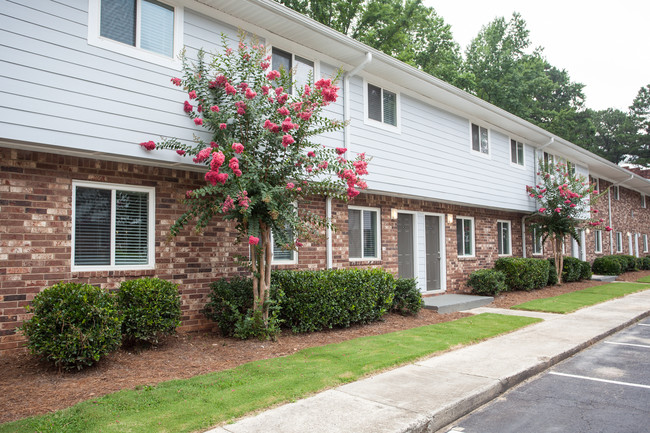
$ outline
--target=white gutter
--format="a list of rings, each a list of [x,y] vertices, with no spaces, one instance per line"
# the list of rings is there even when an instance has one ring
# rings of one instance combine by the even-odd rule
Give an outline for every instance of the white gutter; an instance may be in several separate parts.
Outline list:
[[[371,62],[373,57],[371,52],[366,52],[365,59],[360,64],[350,71],[345,73],[343,78],[344,98],[343,104],[344,114],[344,121],[349,122],[350,118],[350,78],[358,74],[365,66]],[[350,126],[348,122],[345,127],[344,132],[344,148],[349,149],[350,147]]]
[[[330,223],[331,223],[331,216],[332,212],[331,211],[332,199],[329,195],[326,199],[326,217],[328,224],[326,230],[326,265],[327,269],[331,269],[333,267],[332,246],[332,231]]]
[[[349,79],[357,74],[368,64],[372,61],[372,53],[367,51],[364,61],[350,71],[345,73],[343,79],[343,90],[344,94],[343,99],[344,121],[349,122],[350,116],[350,88]],[[332,233],[331,226],[326,227],[326,263],[327,269],[331,269],[333,266],[333,259],[332,252],[333,248],[332,243]],[[350,144],[350,126],[348,122],[344,129],[344,147],[349,150]],[[332,211],[332,198],[328,196],[326,199],[326,218],[329,223],[331,221]]]

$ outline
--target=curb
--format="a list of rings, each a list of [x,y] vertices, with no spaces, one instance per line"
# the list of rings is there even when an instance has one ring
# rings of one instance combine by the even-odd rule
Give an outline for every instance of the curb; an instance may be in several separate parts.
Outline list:
[[[626,328],[650,315],[650,311],[646,311],[586,341],[581,343],[566,351],[516,374],[507,377],[499,381],[487,389],[480,389],[471,395],[463,398],[444,407],[432,414],[430,419],[425,423],[405,431],[405,433],[447,433],[447,429],[451,429],[454,422],[473,411],[488,403],[507,391],[513,388],[526,380],[543,372],[562,361],[576,354],[615,333]]]

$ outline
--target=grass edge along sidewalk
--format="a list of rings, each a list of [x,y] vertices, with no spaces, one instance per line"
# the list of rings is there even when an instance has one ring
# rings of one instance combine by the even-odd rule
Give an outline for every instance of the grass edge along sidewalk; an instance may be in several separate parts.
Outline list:
[[[25,419],[0,425],[0,433],[13,432],[104,432],[190,432],[208,428],[277,404],[294,401],[322,390],[357,380],[365,376],[459,346],[475,343],[541,321],[533,318],[485,313],[456,320],[386,334],[363,337],[329,345],[304,349],[288,356],[250,362],[232,369],[196,376],[189,379],[168,381],[152,386],[140,386],[133,390],[123,390],[103,397],[82,402],[72,407],[49,414]]]
[[[633,293],[649,289],[650,285],[636,282],[617,282],[588,288],[573,292],[567,293],[552,297],[533,300],[510,307],[517,310],[535,311],[564,314],[573,312],[581,308],[593,305],[624,296]]]

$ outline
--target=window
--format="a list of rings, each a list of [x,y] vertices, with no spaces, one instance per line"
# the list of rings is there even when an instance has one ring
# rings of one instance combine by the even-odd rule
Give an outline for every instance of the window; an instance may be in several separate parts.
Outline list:
[[[488,129],[477,125],[472,123],[471,125],[472,145],[472,150],[479,152],[483,154],[489,154],[489,148]]]
[[[642,208],[646,208],[646,196],[643,194],[641,194],[641,206]]]
[[[545,152],[543,152],[543,159],[545,164],[554,164],[555,157],[553,156],[555,155]]]
[[[310,78],[314,80],[315,73],[314,62],[312,61],[274,47],[272,49],[272,69],[277,70],[283,69],[286,71],[291,73],[296,89],[301,88],[308,82]],[[287,93],[293,93],[293,89],[288,89]]]
[[[602,231],[600,230],[596,230],[594,231],[595,247],[595,253],[602,253]]]
[[[397,94],[368,83],[367,86],[367,118],[371,120],[395,127],[398,127],[398,96]]]
[[[276,233],[272,233],[271,237],[273,245],[272,255],[273,253],[272,264],[297,264],[298,260],[298,253],[293,249],[284,248],[283,245],[289,244],[293,244],[294,240],[293,232],[289,226],[280,234]]]
[[[648,236],[649,235],[645,234],[643,236],[643,252],[646,253],[648,252]]]
[[[537,229],[533,227],[533,254],[535,255],[539,255],[543,254],[543,247],[542,236],[541,232]]]
[[[619,200],[620,194],[619,186],[614,186],[613,188],[613,192],[614,200]]]
[[[154,265],[154,189],[150,188],[103,184],[88,182],[74,182],[73,187],[73,220],[72,241],[73,249],[72,270],[151,269]]]
[[[361,208],[355,208],[349,207],[348,212],[348,223],[349,259],[380,259],[380,254],[379,249],[380,243],[379,220],[379,209]]]
[[[567,173],[571,176],[575,176],[576,170],[575,164],[569,161],[567,161]]]
[[[469,257],[474,256],[474,222],[473,218],[461,217],[457,217],[457,238],[458,256],[462,256]]]
[[[508,221],[497,221],[498,251],[498,255],[511,255],[511,223]]]
[[[600,179],[598,178],[594,178],[592,179],[594,186],[595,184],[595,190],[599,192],[599,193],[601,192],[600,187]]]
[[[119,52],[123,54],[166,66],[178,68],[181,62],[173,57],[182,49],[183,17],[183,8],[169,4],[178,0],[159,1],[155,0],[91,0],[89,6],[88,43],[93,45]]]
[[[622,232],[616,232],[616,249],[618,253],[622,253],[623,251],[623,243],[622,245],[623,240],[622,236]]]
[[[523,143],[511,139],[510,144],[511,142],[511,162],[517,165],[524,166],[524,147]]]

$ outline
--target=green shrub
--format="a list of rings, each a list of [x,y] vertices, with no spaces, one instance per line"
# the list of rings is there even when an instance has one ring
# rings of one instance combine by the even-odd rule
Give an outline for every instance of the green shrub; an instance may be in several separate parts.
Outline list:
[[[563,258],[563,264],[562,279],[564,283],[579,281],[581,279],[582,267],[581,265],[582,261],[574,257],[567,256]]]
[[[28,346],[31,352],[50,362],[60,369],[81,369],[98,361],[103,356],[119,347],[122,339],[121,330],[122,317],[120,316],[114,296],[99,288],[86,284],[60,282],[36,295],[30,307],[27,307],[28,312],[33,312],[33,317],[24,322],[21,328],[28,340]]]
[[[506,284],[509,290],[524,290],[529,291],[541,288],[547,285],[549,277],[549,264],[547,260],[530,258],[504,257],[497,260],[494,267],[495,270],[503,272],[506,277]]]
[[[592,265],[592,270],[594,274],[601,275],[619,275],[623,272],[621,264],[621,261],[614,256],[603,256],[595,259]]]
[[[360,269],[331,269],[320,271],[277,271],[272,273],[272,291],[281,290],[285,294],[280,300],[280,319],[295,332],[308,332],[337,327],[348,327],[352,324],[372,322],[379,319],[391,308],[395,289],[395,281],[393,275],[381,269],[364,270]]]
[[[507,287],[505,282],[506,278],[505,273],[491,269],[481,269],[470,274],[467,284],[472,290],[472,293],[479,295],[492,296],[496,296],[501,292],[507,290]]]
[[[646,270],[650,270],[650,256],[645,256],[647,257],[643,257],[643,263],[641,267],[641,269]]]
[[[592,272],[590,263],[585,261],[581,261],[580,265],[581,271],[580,276],[580,280],[585,280],[590,279],[593,274]]]
[[[558,284],[558,278],[557,271],[555,267],[555,262],[553,258],[548,258],[547,260],[549,263],[549,276],[547,284],[548,285],[550,286]]]
[[[621,263],[622,272],[638,271],[637,262],[636,257],[629,255],[616,255],[612,257],[616,257]]]
[[[181,303],[178,286],[168,281],[155,278],[142,278],[122,282],[117,295],[118,306],[123,315],[122,330],[123,337],[129,342],[146,342],[152,344],[157,344],[162,336],[171,335],[176,332],[176,327],[180,325],[181,313]]]
[[[254,299],[253,294],[253,281],[249,278],[235,277],[230,280],[224,278],[211,284],[209,298],[202,312],[209,319],[216,322],[222,335],[244,339],[255,337],[261,339],[275,339],[280,331],[280,323],[277,299],[282,297],[282,292],[277,290],[273,291],[274,299],[266,300],[269,305],[269,318],[265,325],[261,312],[253,310]]]
[[[416,279],[397,278],[395,281],[395,292],[392,305],[390,310],[403,315],[416,315],[424,305],[421,293],[417,287]]]
[[[222,335],[227,336],[233,336],[235,332],[237,323],[253,306],[253,286],[252,279],[239,277],[235,277],[230,280],[223,278],[211,284],[210,289],[209,300],[202,311],[205,316],[211,320],[216,322]]]

